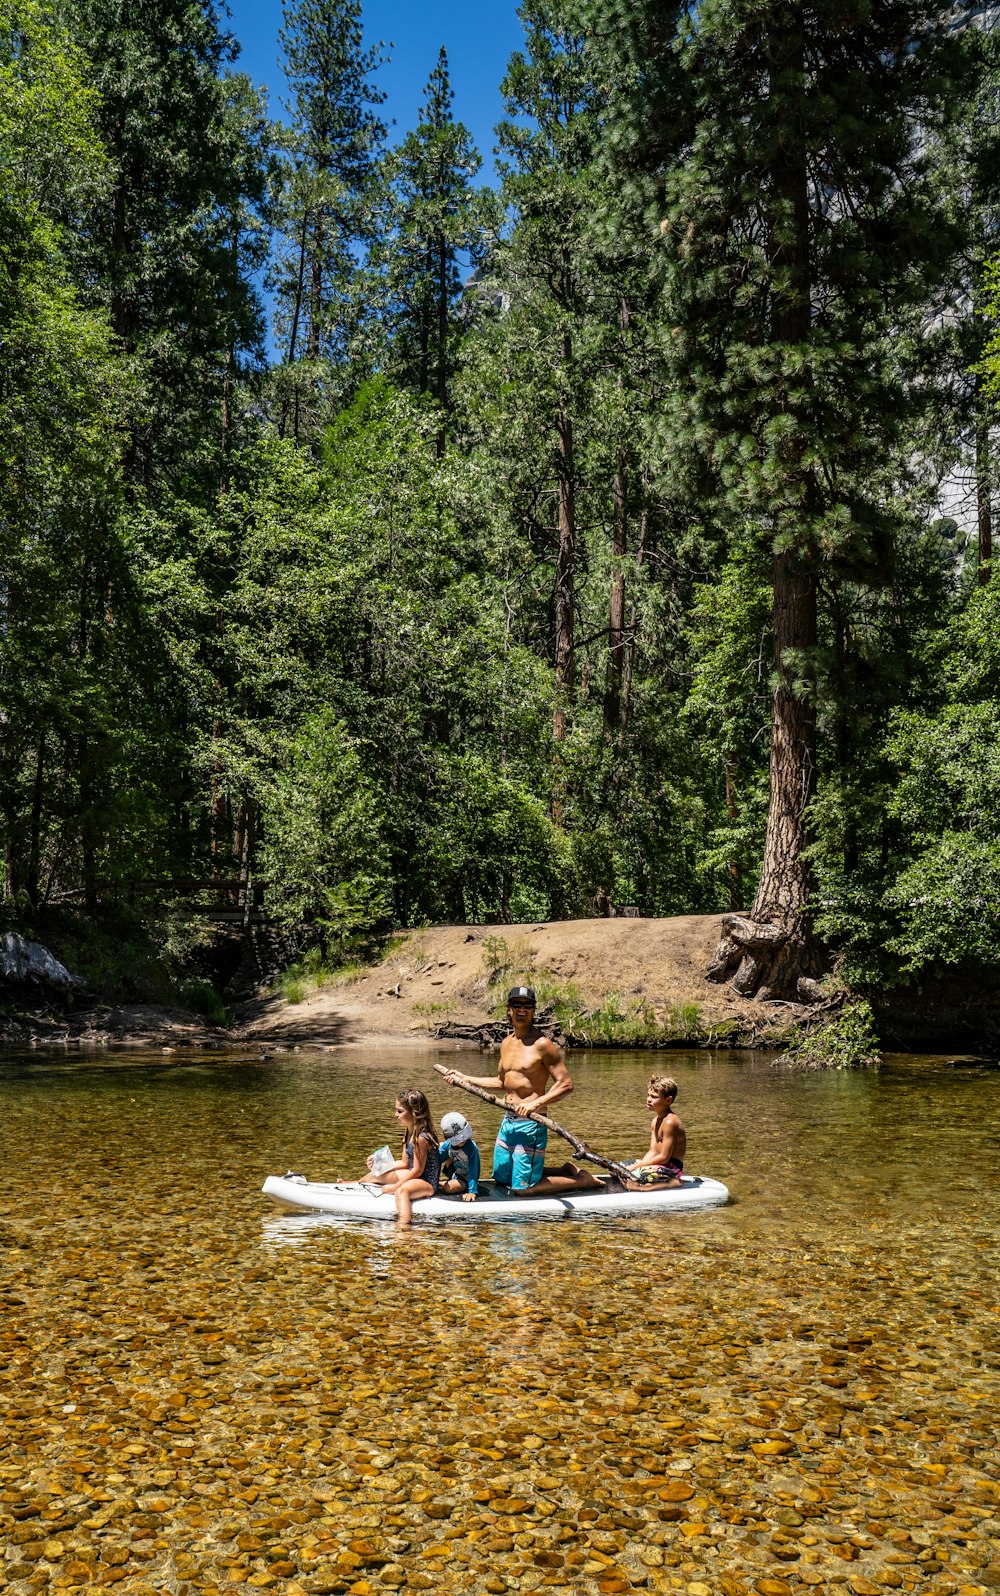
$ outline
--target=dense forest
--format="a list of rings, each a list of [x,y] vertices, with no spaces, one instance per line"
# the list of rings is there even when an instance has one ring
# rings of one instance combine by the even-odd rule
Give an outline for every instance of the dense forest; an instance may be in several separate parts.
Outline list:
[[[998,55],[989,17],[913,0],[705,0],[525,0],[523,48],[508,62],[494,187],[454,110],[448,59],[431,48],[419,124],[394,144],[380,115],[382,52],[365,45],[359,0],[286,0],[280,43],[288,91],[274,108],[238,69],[238,48],[213,0],[0,0],[0,494],[0,791],[5,925],[30,932],[52,914],[144,927],[177,953],[206,902],[249,905],[334,959],[374,934],[419,923],[740,911],[716,963],[746,994],[793,992],[837,955],[849,980],[898,983],[957,965],[997,974],[1000,895],[1000,629],[991,566],[1000,373]]]

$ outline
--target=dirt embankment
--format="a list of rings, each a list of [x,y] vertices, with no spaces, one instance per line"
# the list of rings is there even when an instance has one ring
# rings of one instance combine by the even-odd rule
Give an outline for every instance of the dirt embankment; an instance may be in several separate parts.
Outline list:
[[[502,1018],[504,990],[511,981],[528,979],[538,987],[543,1011],[557,991],[581,1022],[565,1027],[603,1043],[608,1010],[643,1010],[650,1030],[662,1038],[728,1039],[730,1045],[783,1045],[780,1033],[810,1012],[794,1004],[749,1002],[704,976],[721,935],[721,915],[646,919],[596,919],[510,926],[446,926],[416,930],[395,939],[387,956],[347,980],[306,988],[302,1002],[290,1003],[276,990],[238,1008],[235,1024],[221,1030],[191,1012],[142,1004],[63,1010],[58,1003],[0,1016],[0,1047],[69,1045],[179,1048],[278,1045],[418,1045],[444,1028],[472,1033]],[[959,1048],[995,1056],[1000,1032],[1000,995],[976,986],[965,994],[952,979],[917,990],[869,994],[884,1048],[937,1051]],[[499,948],[511,966],[501,974],[496,970]],[[587,1015],[604,1010],[591,1027]]]
[[[774,1007],[743,1002],[728,989],[707,982],[704,973],[722,933],[720,916],[685,916],[667,919],[599,919],[523,925],[433,927],[395,937],[389,954],[349,980],[308,987],[302,1001],[291,1004],[277,990],[239,1007],[234,1026],[220,1030],[192,1013],[144,1004],[62,1011],[57,1005],[0,1019],[0,1045],[93,1045],[184,1047],[274,1043],[314,1045],[418,1044],[446,1025],[476,1028],[502,1016],[504,990],[511,980],[537,981],[544,1009],[546,990],[571,993],[578,1012],[602,1009],[614,998],[621,1010],[642,1008],[666,1026],[683,1011],[692,1035],[774,1021]],[[510,969],[489,983],[499,957],[509,959]]]
[[[667,919],[599,919],[510,926],[437,927],[410,932],[385,959],[349,983],[308,993],[301,1003],[291,1004],[276,994],[246,1006],[240,1015],[242,1039],[324,1044],[416,1042],[448,1024],[474,1028],[499,1017],[507,981],[528,979],[569,992],[584,1011],[602,1008],[614,997],[622,1008],[642,1005],[666,1023],[682,1009],[698,1033],[774,1019],[773,1007],[742,1002],[730,989],[709,983],[704,973],[721,935],[721,916],[686,916]],[[498,959],[497,942],[505,944],[511,960],[509,974],[490,985],[488,978]]]

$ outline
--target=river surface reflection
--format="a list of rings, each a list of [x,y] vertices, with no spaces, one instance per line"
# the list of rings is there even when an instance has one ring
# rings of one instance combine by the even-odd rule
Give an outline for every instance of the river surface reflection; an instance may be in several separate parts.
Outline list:
[[[2,1330],[0,1461],[0,1587],[15,1593],[98,1584],[133,1593],[236,1591],[325,1592],[681,1591],[693,1596],[899,1590],[966,1596],[1000,1587],[995,1257],[1000,1075],[980,1065],[892,1057],[878,1073],[796,1073],[750,1053],[572,1054],[577,1090],[557,1114],[602,1153],[633,1156],[646,1146],[645,1081],[651,1070],[675,1074],[689,1137],[688,1169],[726,1181],[734,1203],[705,1213],[411,1229],[279,1213],[259,1193],[263,1177],[293,1167],[319,1180],[360,1172],[366,1153],[393,1136],[393,1095],[403,1084],[424,1088],[437,1115],[457,1106],[473,1120],[487,1166],[498,1113],[443,1086],[434,1059],[488,1072],[475,1054],[341,1051],[6,1056],[0,1063]]]

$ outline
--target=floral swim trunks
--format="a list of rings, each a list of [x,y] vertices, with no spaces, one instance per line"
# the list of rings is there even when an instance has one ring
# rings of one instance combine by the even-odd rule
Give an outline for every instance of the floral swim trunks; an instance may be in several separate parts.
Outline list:
[[[683,1171],[683,1162],[676,1159],[670,1159],[666,1165],[658,1166],[643,1166],[635,1171],[635,1177],[639,1184],[650,1184],[679,1179]]]

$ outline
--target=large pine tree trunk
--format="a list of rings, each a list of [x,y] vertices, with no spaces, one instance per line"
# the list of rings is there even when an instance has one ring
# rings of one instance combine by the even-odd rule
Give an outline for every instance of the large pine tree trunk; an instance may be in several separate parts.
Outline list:
[[[977,378],[976,407],[976,479],[978,534],[979,547],[978,556],[978,581],[981,586],[988,583],[991,575],[992,547],[992,493],[989,422],[985,407],[987,402]]]
[[[776,416],[791,420],[780,462],[784,483],[775,487],[773,584],[773,691],[768,824],[759,886],[750,919],[731,914],[724,918],[724,936],[708,974],[716,980],[732,975],[732,986],[742,995],[766,998],[798,996],[798,981],[815,975],[819,962],[806,915],[811,883],[805,852],[809,839],[807,810],[815,789],[814,663],[817,638],[817,583],[808,521],[817,509],[818,490],[804,445],[809,433],[808,399],[797,398],[779,381],[774,406]],[[799,393],[809,395],[809,375],[796,368],[811,335],[810,217],[806,150],[800,133],[805,119],[797,111],[798,97],[805,92],[804,9],[797,4],[776,16],[769,48],[776,123],[781,129],[770,177],[775,206],[771,250],[778,287],[773,304],[771,334],[774,348],[783,353]]]
[[[569,704],[575,681],[574,638],[575,603],[575,475],[573,422],[564,399],[557,416],[558,463],[558,539],[555,590],[555,673],[556,695],[552,736],[558,744],[565,740]],[[567,338],[563,352],[567,368],[571,352]]]
[[[815,731],[813,699],[807,683],[797,680],[797,665],[815,651],[817,635],[816,583],[813,571],[790,554],[776,554],[773,563],[774,603],[774,676],[768,824],[759,887],[750,917],[728,914],[723,919],[723,938],[707,974],[716,981],[729,979],[737,993],[762,999],[801,996],[800,980],[810,980],[823,966],[806,918],[811,882],[805,852],[809,839],[808,807],[815,789]]]
[[[621,712],[620,719],[623,730],[627,729],[630,723],[633,700],[633,686],[638,639],[639,616],[637,603],[634,596],[630,608],[624,649]],[[641,513],[635,563],[636,574],[640,571],[645,562],[650,547],[651,527],[649,510],[647,505]]]
[[[626,597],[624,564],[627,552],[627,477],[624,459],[620,459],[613,486],[612,567],[608,635],[608,657],[603,708],[603,734],[606,741],[612,740],[620,727],[622,716],[622,692],[625,648],[625,617]]]

